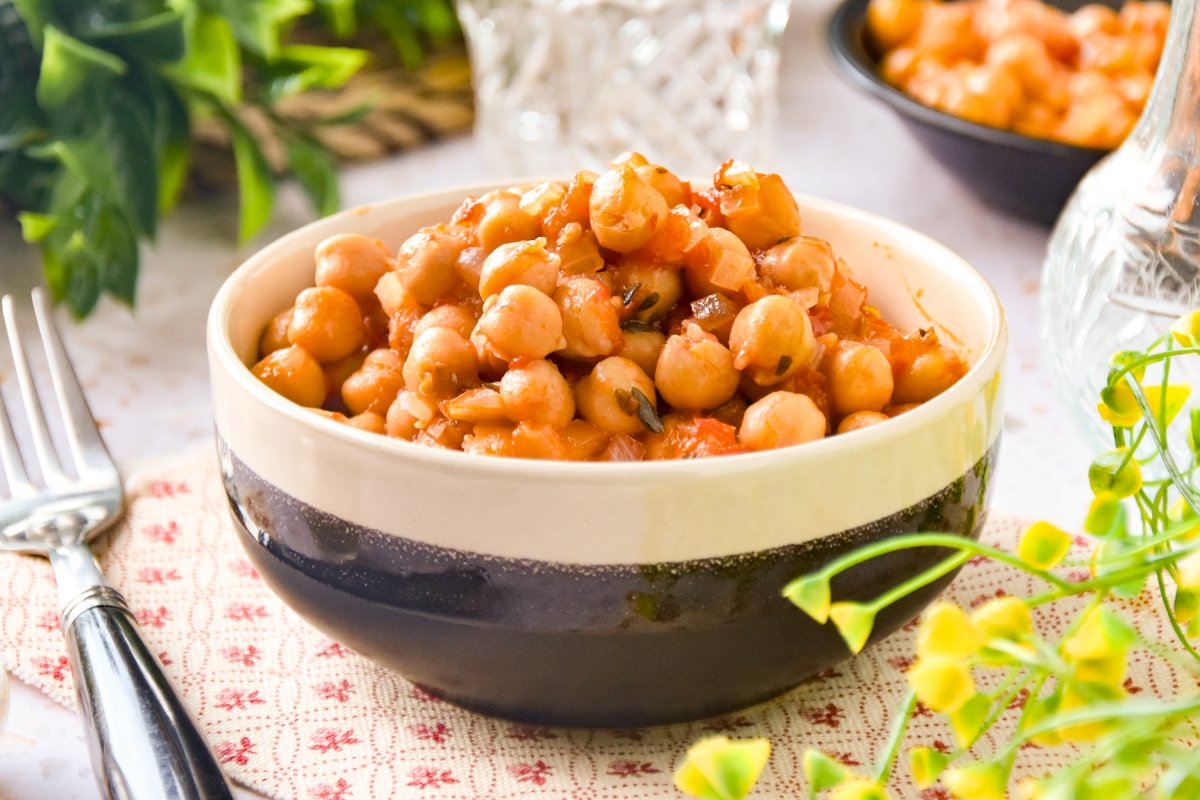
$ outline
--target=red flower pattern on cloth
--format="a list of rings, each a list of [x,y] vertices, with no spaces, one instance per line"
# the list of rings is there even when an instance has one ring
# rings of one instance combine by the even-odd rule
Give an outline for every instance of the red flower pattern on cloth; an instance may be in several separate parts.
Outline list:
[[[451,784],[455,784],[459,781],[454,778],[450,770],[433,767],[415,767],[409,772],[407,785],[421,789],[430,788],[438,788]]]
[[[535,763],[518,763],[510,766],[509,771],[518,782],[529,782],[540,786],[545,784],[553,768],[539,758]]]
[[[143,634],[197,718],[227,771],[238,782],[279,800],[430,800],[645,800],[677,797],[671,777],[688,744],[705,735],[769,736],[774,752],[755,795],[767,798],[799,797],[794,768],[806,747],[819,747],[860,772],[871,764],[890,726],[890,713],[907,691],[904,668],[913,655],[914,623],[857,658],[828,668],[780,699],[686,726],[584,731],[512,723],[469,713],[378,667],[304,623],[271,593],[245,556],[231,524],[215,458],[207,450],[131,477],[127,519],[106,537],[100,556],[107,572],[141,615]],[[0,660],[18,677],[66,705],[74,704],[73,682],[58,622],[56,589],[48,562],[39,559],[10,557],[0,572]],[[995,563],[981,563],[963,573],[948,590],[949,599],[966,606],[1001,594],[1028,595],[1041,586]],[[1181,691],[1183,677],[1150,669],[1133,657],[1125,690],[1142,696]],[[943,719],[922,707],[912,723],[912,740],[945,751],[953,746]],[[1059,769],[1071,756],[1060,749],[1029,747],[1018,753],[1017,774],[1041,774]],[[1168,642],[1173,635],[1146,600],[1122,610],[1146,632]],[[1013,546],[1023,526],[1019,521],[993,514],[982,539]],[[893,796],[949,800],[941,786],[916,794],[899,768]],[[1066,623],[1056,604],[1038,611],[1053,626]]]

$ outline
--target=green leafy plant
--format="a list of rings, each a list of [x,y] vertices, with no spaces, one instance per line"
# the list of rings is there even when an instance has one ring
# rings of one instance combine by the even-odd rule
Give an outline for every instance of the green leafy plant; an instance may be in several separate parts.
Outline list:
[[[0,201],[18,211],[25,240],[40,245],[48,287],[76,316],[86,316],[105,292],[131,305],[134,301],[139,267],[139,243],[155,239],[161,217],[174,207],[187,180],[195,125],[212,120],[227,131],[236,168],[240,202],[239,237],[246,242],[271,216],[277,181],[288,176],[298,181],[322,215],[337,209],[339,201],[334,160],[314,134],[317,126],[352,123],[358,111],[305,124],[286,119],[274,111],[281,99],[308,91],[341,87],[369,58],[366,50],[308,43],[295,32],[323,26],[335,36],[351,36],[364,26],[385,35],[407,65],[419,64],[426,45],[458,35],[450,0],[213,0],[211,0],[0,0]],[[272,166],[261,143],[264,135],[281,146],[284,155]]]
[[[1200,654],[1191,641],[1200,634],[1200,492],[1193,481],[1200,463],[1200,407],[1185,408],[1191,390],[1170,382],[1172,363],[1200,356],[1200,311],[1179,319],[1170,333],[1143,351],[1116,354],[1097,411],[1112,426],[1113,448],[1095,459],[1087,475],[1094,497],[1083,524],[1092,551],[1084,564],[1067,563],[1073,537],[1045,521],[1025,530],[1014,553],[954,535],[927,533],[896,537],[862,548],[790,583],[784,594],[816,621],[834,624],[852,652],[862,649],[881,607],[930,583],[975,556],[999,560],[1036,578],[1046,589],[1033,597],[997,597],[970,613],[952,603],[937,602],[923,613],[916,640],[916,659],[907,674],[910,689],[895,714],[892,732],[871,770],[859,775],[821,751],[808,750],[803,762],[809,797],[836,800],[885,800],[918,703],[946,718],[957,745],[948,753],[916,742],[908,748],[909,772],[918,790],[940,783],[956,800],[1004,800],[1015,782],[1015,796],[1029,800],[1079,800],[1144,797],[1172,800],[1200,797],[1200,752],[1195,747],[1200,696],[1195,693],[1156,699],[1132,698],[1123,686],[1131,653],[1195,678],[1200,677]],[[947,548],[955,554],[869,603],[832,602],[829,580],[850,567],[892,551],[929,547]],[[678,788],[695,797],[739,800],[749,794],[766,762],[727,754],[742,743],[707,739],[692,748],[676,776],[690,776],[714,763],[724,764],[723,795],[679,778]],[[1152,593],[1174,636],[1174,642],[1156,642],[1123,618],[1121,601]],[[1070,747],[1067,767],[1049,775],[1012,776],[1018,750],[1029,741],[1043,747]],[[1051,634],[1038,624],[1045,608],[1069,599],[1080,606],[1062,634]],[[1089,568],[1085,580],[1069,580],[1059,572],[1065,566]],[[980,744],[989,731],[990,748]]]

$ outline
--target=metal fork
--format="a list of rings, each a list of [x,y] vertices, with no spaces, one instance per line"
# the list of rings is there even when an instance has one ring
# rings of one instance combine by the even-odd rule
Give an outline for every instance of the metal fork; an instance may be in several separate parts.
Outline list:
[[[7,481],[8,497],[0,496],[0,548],[49,556],[58,586],[62,629],[66,639],[80,706],[88,728],[91,759],[103,794],[117,800],[204,800],[233,797],[228,784],[212,753],[158,664],[143,642],[124,598],[105,581],[86,543],[114,523],[123,511],[121,478],[101,438],[50,315],[44,293],[33,290],[33,306],[70,455],[69,469],[64,469],[55,450],[18,328],[12,295],[5,295],[0,303],[41,483],[32,480],[21,453],[3,400],[0,396],[0,465]]]

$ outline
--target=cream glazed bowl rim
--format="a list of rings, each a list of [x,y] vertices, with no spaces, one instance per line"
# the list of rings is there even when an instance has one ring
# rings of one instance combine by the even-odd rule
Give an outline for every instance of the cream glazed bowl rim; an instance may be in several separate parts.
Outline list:
[[[970,397],[998,371],[1005,356],[1007,332],[1004,310],[994,288],[969,262],[943,244],[900,223],[843,204],[794,192],[799,207],[840,217],[854,225],[883,232],[939,265],[938,271],[958,269],[982,297],[987,314],[986,342],[968,373],[942,394],[880,425],[799,445],[755,452],[694,459],[627,462],[580,462],[482,456],[423,446],[361,430],[327,418],[284,398],[260,382],[236,354],[229,333],[233,306],[250,277],[303,244],[345,231],[347,221],[369,214],[387,215],[396,207],[419,209],[503,186],[529,182],[525,181],[490,181],[396,197],[379,203],[354,207],[307,224],[271,242],[244,261],[223,283],[210,306],[206,335],[211,356],[249,396],[316,434],[412,461],[440,471],[454,471],[482,475],[495,474],[549,481],[627,482],[631,480],[683,476],[713,477],[786,464],[791,468],[820,460],[832,451],[848,455],[875,450],[893,443]]]

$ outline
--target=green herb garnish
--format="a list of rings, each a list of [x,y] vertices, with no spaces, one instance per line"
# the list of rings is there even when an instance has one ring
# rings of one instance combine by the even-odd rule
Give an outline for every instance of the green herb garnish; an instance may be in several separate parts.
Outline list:
[[[635,295],[641,287],[641,283],[636,283],[630,287],[623,293],[622,298],[623,305],[626,306],[630,305],[633,301]]]
[[[660,293],[655,292],[648,295],[642,302],[637,309],[635,313],[639,313],[653,308],[660,301]]]
[[[793,361],[792,357],[788,355],[784,355],[780,357],[775,373],[776,376],[781,376],[785,374],[792,365]]]
[[[644,427],[655,433],[661,433],[665,430],[661,419],[650,402],[649,398],[639,389],[634,386],[631,390],[632,397],[637,401],[637,415]]]

